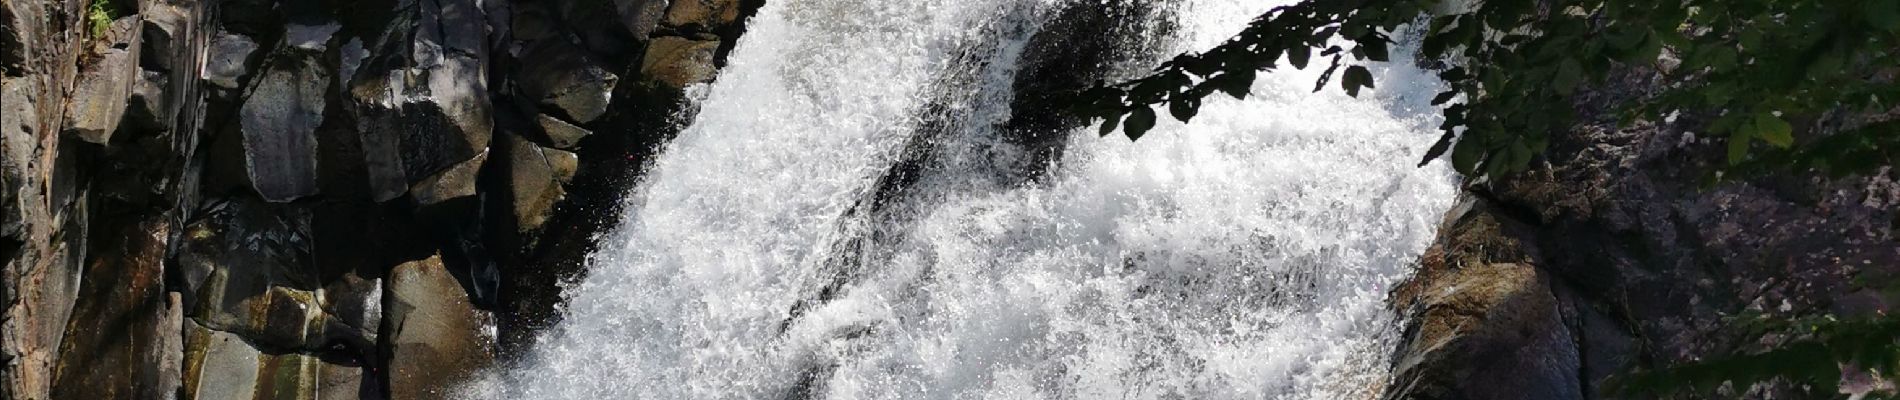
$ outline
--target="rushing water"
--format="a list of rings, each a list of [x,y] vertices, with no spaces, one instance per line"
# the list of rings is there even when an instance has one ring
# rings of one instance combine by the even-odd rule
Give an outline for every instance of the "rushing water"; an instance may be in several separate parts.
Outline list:
[[[571,290],[565,321],[538,341],[527,359],[472,386],[469,397],[558,399],[1039,398],[1369,398],[1382,390],[1396,323],[1383,303],[1388,289],[1409,272],[1453,194],[1453,179],[1442,168],[1411,165],[1433,136],[1427,74],[1398,67],[1381,71],[1380,90],[1362,99],[1310,91],[1316,71],[1264,73],[1247,100],[1211,100],[1190,126],[1166,120],[1138,143],[1076,128],[1065,156],[1033,180],[1003,179],[1024,157],[997,139],[1024,44],[1067,0],[773,0],[756,16],[718,81],[704,88],[699,117],[666,147],[627,202],[623,220],[591,260],[590,276]],[[1155,30],[1143,52],[1165,54],[1211,47],[1275,4],[1259,0],[1181,0],[1159,6],[1172,28]],[[902,191],[881,192],[895,164],[918,164]]]

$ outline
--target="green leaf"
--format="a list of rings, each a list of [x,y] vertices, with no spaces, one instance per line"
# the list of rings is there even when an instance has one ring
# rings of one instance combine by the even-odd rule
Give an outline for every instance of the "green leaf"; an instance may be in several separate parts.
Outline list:
[[[1727,158],[1729,165],[1733,166],[1741,163],[1746,158],[1749,148],[1751,137],[1747,132],[1753,129],[1752,123],[1748,123],[1741,129],[1737,129],[1735,134],[1730,135],[1729,140]]]
[[[1125,133],[1131,140],[1137,140],[1150,130],[1156,124],[1156,116],[1154,111],[1150,108],[1146,106],[1138,106],[1130,112],[1123,124]]]
[[[1361,88],[1376,88],[1369,70],[1362,66],[1355,65],[1347,68],[1341,79],[1342,86],[1350,96],[1357,97]]]
[[[1574,92],[1583,79],[1583,71],[1576,59],[1566,57],[1559,64],[1554,73],[1552,84],[1554,89],[1560,94],[1564,95],[1568,95]]]
[[[1289,48],[1286,51],[1288,62],[1297,69],[1304,69],[1308,64],[1311,54],[1312,49],[1304,44],[1300,44]]]
[[[1169,107],[1170,114],[1176,119],[1183,122],[1189,122],[1197,113],[1200,103],[1199,99],[1191,98],[1180,98],[1170,102]]]
[[[1865,0],[1863,4],[1863,15],[1874,28],[1890,31],[1900,30],[1900,1],[1888,0]]]
[[[1455,140],[1455,136],[1452,132],[1448,131],[1431,147],[1430,147],[1419,163],[1417,167],[1423,167],[1442,156],[1448,151]]]
[[[1456,90],[1448,90],[1441,93],[1434,97],[1430,104],[1434,106],[1442,105],[1454,99],[1459,92]]]
[[[1755,134],[1766,142],[1780,148],[1787,148],[1793,145],[1792,126],[1786,121],[1770,113],[1765,112],[1757,114],[1753,123],[1756,130]]]
[[[1119,127],[1121,119],[1121,115],[1117,114],[1111,114],[1105,118],[1100,127],[1097,135],[1104,137],[1115,131]]]
[[[1237,99],[1245,99],[1251,90],[1251,86],[1256,76],[1255,70],[1247,69],[1243,69],[1229,72],[1211,79],[1208,83],[1213,85],[1219,90]]]
[[[1358,48],[1362,51],[1366,58],[1372,61],[1382,62],[1386,62],[1390,60],[1388,47],[1386,41],[1376,35],[1370,35],[1360,41]]]
[[[1452,150],[1452,157],[1453,167],[1459,172],[1466,175],[1473,175],[1476,171],[1478,165],[1487,150],[1478,138],[1473,137],[1472,132],[1468,130],[1465,135],[1458,138],[1456,143]]]

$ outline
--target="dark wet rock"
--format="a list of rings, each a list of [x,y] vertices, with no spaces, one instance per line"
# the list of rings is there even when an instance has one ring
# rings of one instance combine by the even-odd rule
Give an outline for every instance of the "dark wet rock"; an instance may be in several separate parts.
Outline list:
[[[1468,198],[1448,218],[1439,242],[1423,256],[1418,276],[1396,290],[1393,305],[1412,316],[1395,361],[1393,384],[1386,394],[1387,399],[1443,399],[1496,400],[1529,398],[1558,400],[1586,398],[1579,377],[1579,353],[1547,274],[1537,268],[1535,252],[1520,237],[1531,232],[1522,224],[1505,217],[1480,200]]]
[[[452,399],[453,389],[493,362],[492,340],[489,336],[492,319],[486,312],[476,309],[456,279],[437,256],[395,266],[386,282],[385,308],[387,315],[383,328],[384,345],[389,358],[390,397],[402,399]]]
[[[618,74],[663,73],[673,86],[708,81],[721,42],[697,40],[659,45],[661,63],[642,62],[652,34],[732,39],[736,21],[729,3],[703,2],[669,8],[666,0],[532,2],[496,1],[291,2],[279,0],[144,0],[115,3],[127,20],[104,42],[78,31],[85,1],[0,1],[0,263],[0,299],[10,303],[0,325],[0,398],[437,398],[492,358],[491,308],[513,293],[497,290],[502,272],[541,273],[521,265],[575,264],[596,228],[548,230],[547,226],[601,225],[585,215],[558,216],[579,187],[596,213],[610,213],[615,199],[680,115],[680,94],[620,84]],[[500,262],[485,249],[489,235],[535,238],[560,235],[556,250],[508,246]],[[123,246],[129,221],[153,221],[150,247]],[[497,117],[493,98],[528,107]],[[124,333],[81,321],[129,321]],[[498,117],[510,119],[505,139],[491,140]],[[166,260],[127,256],[154,247]],[[124,290],[106,294],[107,284],[131,281]],[[105,69],[126,73],[88,82]],[[548,284],[537,293],[558,297],[559,289]]]
[[[356,366],[340,364],[322,364],[317,377],[315,399],[326,400],[362,400],[379,398],[379,389],[369,384],[375,381],[365,379],[364,370],[361,366]]]
[[[569,1],[557,2],[552,5],[554,13],[560,20],[567,31],[573,32],[580,41],[579,45],[591,53],[613,60],[624,58],[629,50],[637,49],[639,43],[646,41],[663,16],[668,2],[664,0],[605,0],[601,1]]]
[[[178,52],[185,43],[187,32],[195,22],[183,4],[177,4],[167,1],[141,1],[139,13],[143,18],[143,38],[142,65],[148,68],[153,68],[168,72],[181,65],[177,59]]]
[[[1802,172],[1779,172],[1702,187],[1703,178],[1724,160],[1723,142],[1698,138],[1683,125],[1623,120],[1614,110],[1667,84],[1654,71],[1634,70],[1615,73],[1607,84],[1584,91],[1575,98],[1582,122],[1552,137],[1550,152],[1532,170],[1468,185],[1466,195],[1485,199],[1489,205],[1474,212],[1517,222],[1522,228],[1507,236],[1534,258],[1527,264],[1551,288],[1562,323],[1572,338],[1571,350],[1532,349],[1548,354],[1577,353],[1576,361],[1553,358],[1544,361],[1572,370],[1585,399],[1602,397],[1606,379],[1635,367],[1655,368],[1737,352],[1751,352],[1778,345],[1774,338],[1749,337],[1730,328],[1727,318],[1748,311],[1779,318],[1822,313],[1891,312],[1891,300],[1861,298],[1856,278],[1900,275],[1900,249],[1892,245],[1897,196],[1890,178],[1861,176],[1833,179]],[[1464,387],[1493,384],[1492,377],[1467,364],[1442,364],[1412,369]],[[1461,274],[1436,273],[1429,253],[1420,272],[1407,287],[1449,287]],[[1766,398],[1808,398],[1823,395],[1773,382],[1749,390]],[[1495,248],[1484,235],[1458,235],[1455,231],[1438,239],[1441,248]],[[1423,326],[1453,324],[1459,314],[1433,314],[1412,306],[1406,314]],[[1471,320],[1477,330],[1506,329],[1516,321]],[[1508,301],[1491,310],[1471,303],[1472,312],[1517,313]],[[1504,342],[1472,351],[1527,352]],[[1505,284],[1509,277],[1495,277],[1478,284]],[[1447,229],[1457,229],[1465,218],[1448,219]],[[1407,343],[1429,342],[1427,337],[1411,336]]]
[[[429,207],[475,196],[477,192],[476,181],[482,165],[486,160],[488,153],[482,153],[471,159],[418,182],[410,191],[413,200],[419,207]]]
[[[318,54],[291,49],[273,57],[255,88],[241,106],[239,118],[246,176],[253,189],[266,200],[283,202],[318,194],[316,129],[323,124],[329,80],[328,71],[319,64]]]
[[[738,0],[673,0],[667,9],[663,24],[666,28],[684,32],[708,32],[723,29],[737,22],[742,7]]]
[[[238,335],[206,328],[188,320],[185,334],[186,342],[185,372],[180,398],[186,400],[241,399],[253,398],[260,384],[258,365],[263,356],[262,352],[250,346]]]
[[[565,196],[564,184],[573,177],[573,153],[552,149],[546,149],[514,135],[505,135],[509,154],[508,166],[509,174],[509,186],[512,190],[513,204],[512,209],[517,229],[525,233],[538,232],[552,212],[555,204]]]
[[[71,89],[78,75],[79,54],[94,50],[88,36],[68,34],[68,28],[40,15],[67,15],[79,7],[75,2],[0,1],[0,66],[0,268],[0,304],[7,304],[0,316],[0,397],[49,399],[62,342],[73,310],[86,261],[90,211],[81,186],[79,155],[98,149],[62,132]]]
[[[594,121],[607,111],[619,77],[608,71],[606,66],[595,61],[583,50],[560,38],[553,38],[536,42],[523,56],[523,60],[533,60],[524,64],[519,80],[523,94],[536,101],[541,107],[583,124]]]
[[[167,354],[180,327],[168,324],[180,322],[170,316],[176,307],[168,303],[164,280],[164,259],[171,226],[169,220],[115,222],[95,245],[117,251],[94,254],[88,261],[72,318],[60,347],[56,377],[52,389],[52,398],[68,399],[161,398],[176,386],[176,382],[163,380],[165,372],[176,367],[167,364],[177,359]]]
[[[220,31],[211,38],[207,52],[204,73],[205,81],[215,87],[230,90],[238,89],[250,74],[259,46],[254,40],[246,36]]]
[[[379,201],[393,199],[408,191],[411,186],[480,155],[487,149],[493,127],[486,71],[485,21],[473,0],[421,1],[398,15],[384,34],[366,45],[371,54],[356,70],[348,87],[374,198]]]
[[[577,150],[581,141],[591,134],[590,131],[552,116],[542,114],[535,117],[535,122],[540,128],[545,140],[543,144],[554,148],[566,150]]]
[[[97,144],[106,144],[117,129],[125,113],[134,86],[140,80],[139,57],[141,46],[140,36],[142,21],[137,15],[122,18],[111,23],[103,40],[103,48],[94,61],[84,67],[74,89],[72,100],[68,103],[65,127],[83,140]]]
[[[375,339],[373,327],[381,315],[376,301],[381,295],[373,280],[358,276],[324,277],[313,252],[317,245],[312,218],[315,213],[300,206],[241,200],[221,205],[183,231],[176,274],[191,306],[188,316],[209,329],[237,334],[258,345],[276,349],[320,350],[340,346],[364,351]],[[346,241],[355,237],[325,238],[320,239]],[[366,252],[375,248],[362,246]]]
[[[168,75],[163,72],[146,70],[141,72],[140,78],[133,86],[124,121],[132,123],[135,128],[145,131],[161,131],[169,129],[169,108],[167,91],[169,84]]]
[[[295,23],[288,25],[285,29],[285,45],[295,49],[322,53],[329,45],[333,36],[341,29],[341,25],[333,22],[323,22],[316,24],[303,24]]]
[[[699,40],[668,36],[654,39],[649,46],[645,57],[642,61],[641,74],[649,80],[667,88],[680,89],[691,85],[712,81],[716,70],[715,57],[721,42],[714,40]]]

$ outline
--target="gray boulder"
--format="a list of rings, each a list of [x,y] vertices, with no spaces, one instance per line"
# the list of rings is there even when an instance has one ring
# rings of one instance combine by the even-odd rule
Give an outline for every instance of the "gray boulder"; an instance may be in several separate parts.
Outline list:
[[[566,150],[575,150],[579,148],[579,143],[588,136],[592,135],[590,131],[555,117],[539,113],[536,117],[536,123],[541,129],[546,145],[554,148]]]
[[[483,164],[487,160],[488,153],[484,152],[475,157],[432,176],[425,178],[410,189],[411,198],[417,206],[424,208],[442,204],[454,200],[472,197],[477,194],[476,180]]]
[[[488,332],[494,322],[489,314],[474,307],[466,293],[437,256],[398,265],[392,270],[386,283],[385,311],[389,314],[383,326],[383,343],[389,356],[388,365],[390,397],[402,399],[449,399],[456,388],[493,362],[492,338]]]
[[[251,67],[259,47],[255,41],[248,37],[223,31],[219,31],[210,38],[203,70],[204,80],[214,87],[229,90],[239,89],[251,72]]]
[[[381,295],[374,282],[352,277],[335,278],[326,283],[315,262],[311,212],[300,207],[265,203],[254,200],[236,199],[215,208],[185,229],[175,262],[190,307],[186,315],[208,328],[237,334],[254,343],[280,349],[322,350],[335,343],[365,348],[375,340],[374,332],[365,327],[376,325],[380,307],[371,306]]]
[[[275,57],[239,110],[239,119],[246,174],[253,189],[267,201],[286,202],[318,193],[316,129],[323,123],[326,104],[325,92],[329,84],[328,71],[319,64],[319,54],[296,50],[288,50]]]
[[[678,31],[689,32],[709,32],[726,28],[737,22],[741,8],[738,0],[673,0],[666,12],[662,26]]]
[[[140,79],[138,64],[141,45],[140,36],[142,21],[138,15],[121,18],[111,23],[104,37],[104,48],[93,62],[82,69],[65,114],[67,129],[81,139],[96,144],[106,144],[117,129],[125,113],[134,86]]]
[[[1558,297],[1552,290],[1552,277],[1535,266],[1537,254],[1521,237],[1529,232],[1526,226],[1503,215],[1478,199],[1468,198],[1448,217],[1436,245],[1427,251],[1417,275],[1394,291],[1394,306],[1410,316],[1395,362],[1393,380],[1385,399],[1492,400],[1524,399],[1583,400],[1580,353]]]
[[[354,69],[349,89],[373,196],[378,202],[396,198],[424,180],[435,177],[482,154],[488,145],[493,127],[491,106],[487,88],[486,21],[473,0],[452,0],[437,2],[402,2],[397,9],[407,9],[390,22],[391,26],[370,48],[370,56]]]
[[[572,153],[555,149],[547,149],[514,135],[504,135],[509,142],[505,144],[509,151],[509,186],[512,191],[513,203],[512,208],[519,232],[537,232],[552,214],[555,204],[566,195],[563,185],[572,178],[577,158]]]
[[[675,89],[681,89],[694,84],[705,83],[713,79],[716,73],[715,56],[720,42],[716,40],[698,40],[669,36],[654,39],[650,45],[645,56],[642,60],[641,73],[645,78],[664,87]]]
[[[260,351],[247,344],[242,337],[231,333],[206,328],[188,320],[186,334],[187,358],[181,398],[186,400],[239,399],[253,399],[260,385],[259,362],[264,356]]]
[[[522,59],[531,61],[524,64],[518,79],[523,94],[537,102],[540,106],[558,113],[569,119],[583,124],[592,122],[604,114],[608,109],[612,93],[619,80],[618,76],[608,71],[607,67],[595,61],[585,51],[562,38],[557,37],[540,41],[531,46]]]
[[[141,72],[139,80],[134,84],[130,97],[124,121],[132,123],[135,128],[148,131],[163,131],[169,129],[167,88],[169,84],[168,75],[163,72],[147,70]]]

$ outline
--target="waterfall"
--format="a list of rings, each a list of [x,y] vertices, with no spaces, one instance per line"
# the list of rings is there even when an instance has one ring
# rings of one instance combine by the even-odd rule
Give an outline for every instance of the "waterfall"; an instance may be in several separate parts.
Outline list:
[[[1030,41],[1069,7],[1094,7],[1100,0],[773,0],[754,19],[717,82],[699,88],[699,117],[662,151],[625,203],[623,219],[590,260],[590,275],[570,290],[565,321],[539,339],[525,359],[469,387],[468,398],[826,399],[1222,398],[1365,399],[1382,391],[1397,323],[1383,302],[1389,288],[1408,274],[1454,194],[1454,179],[1446,169],[1411,165],[1435,137],[1431,76],[1402,65],[1378,67],[1380,90],[1356,100],[1334,90],[1311,94],[1318,70],[1263,73],[1247,100],[1210,100],[1191,125],[1165,120],[1138,143],[1078,125],[1039,134],[1057,138],[1059,157],[1036,157],[1044,149],[1010,140],[1011,101]],[[1139,17],[1114,23],[1155,25],[1119,42],[1132,60],[1212,47],[1282,0],[1158,0]],[[1112,74],[1139,74],[1143,63],[1128,62]]]

